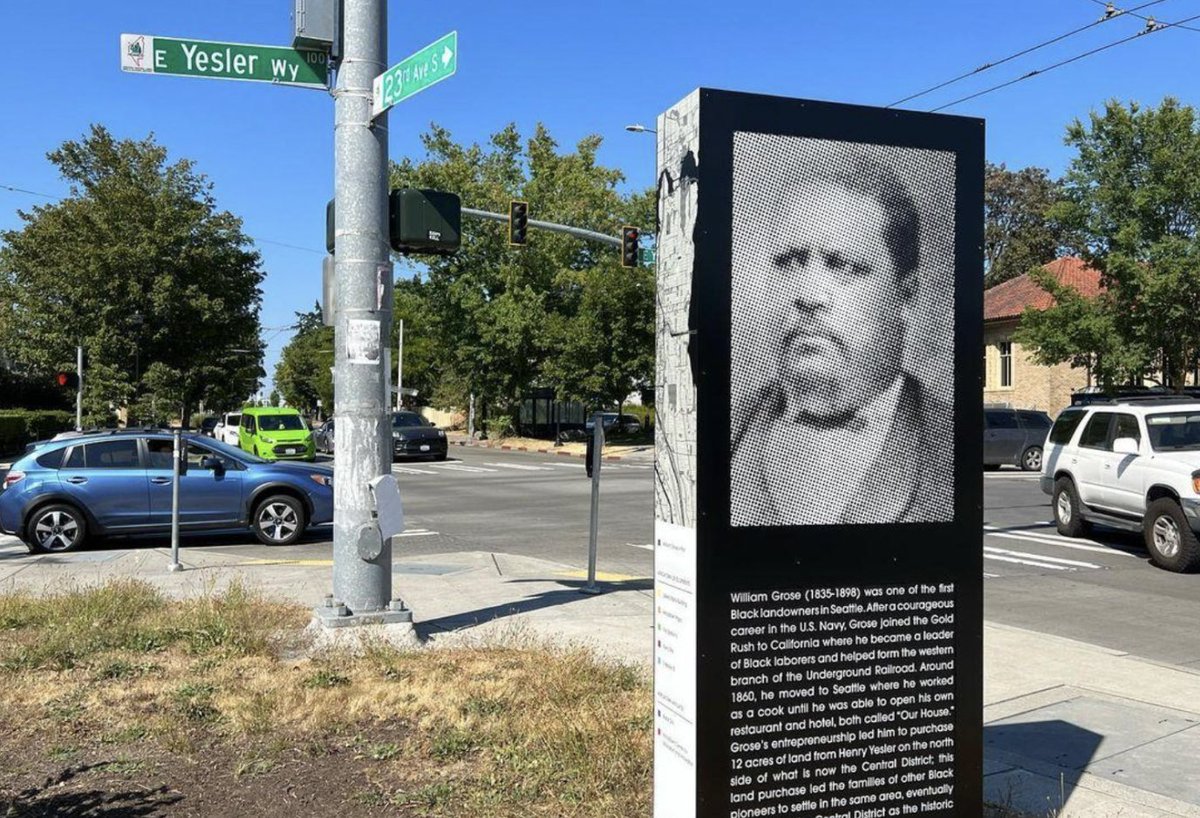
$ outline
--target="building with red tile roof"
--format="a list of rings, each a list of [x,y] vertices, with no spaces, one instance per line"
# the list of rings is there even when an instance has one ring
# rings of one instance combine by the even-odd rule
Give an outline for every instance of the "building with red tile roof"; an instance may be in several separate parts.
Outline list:
[[[1012,336],[1025,309],[1045,310],[1054,304],[1054,298],[1025,274],[999,284],[984,292],[984,403],[1042,410],[1053,416],[1070,403],[1072,392],[1090,385],[1090,372],[1064,364],[1046,366],[1036,363]],[[1072,287],[1086,297],[1094,297],[1103,290],[1099,272],[1078,257],[1062,257],[1044,266],[1060,283]]]

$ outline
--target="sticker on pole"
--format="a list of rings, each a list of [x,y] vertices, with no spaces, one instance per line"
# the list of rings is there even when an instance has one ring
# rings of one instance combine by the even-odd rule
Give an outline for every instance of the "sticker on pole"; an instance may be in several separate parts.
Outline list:
[[[379,365],[381,360],[381,321],[368,319],[348,319],[347,360],[349,364]]]

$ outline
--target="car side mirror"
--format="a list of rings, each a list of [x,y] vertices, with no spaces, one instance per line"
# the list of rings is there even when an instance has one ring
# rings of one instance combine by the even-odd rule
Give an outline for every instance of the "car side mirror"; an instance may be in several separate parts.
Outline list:
[[[1134,438],[1126,437],[1115,438],[1113,445],[1113,452],[1125,455],[1137,455],[1139,451],[1138,443]]]
[[[201,469],[212,471],[218,475],[224,471],[224,467],[220,459],[211,455],[207,455],[202,457],[200,464]]]

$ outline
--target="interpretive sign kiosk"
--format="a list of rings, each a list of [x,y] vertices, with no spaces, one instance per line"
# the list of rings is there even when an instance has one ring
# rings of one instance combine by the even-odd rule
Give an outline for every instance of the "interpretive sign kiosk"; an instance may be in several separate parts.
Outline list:
[[[655,818],[978,816],[982,810],[982,522],[981,425],[983,130],[982,120],[699,89],[658,118],[658,175],[655,600]]]

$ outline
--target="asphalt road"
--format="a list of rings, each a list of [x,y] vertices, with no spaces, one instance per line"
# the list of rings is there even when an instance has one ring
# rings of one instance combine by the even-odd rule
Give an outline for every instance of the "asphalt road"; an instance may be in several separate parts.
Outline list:
[[[988,620],[1084,641],[1154,660],[1200,669],[1200,575],[1175,575],[1152,565],[1138,535],[1098,527],[1090,539],[1066,539],[1054,532],[1048,497],[1040,492],[1037,476],[1004,469],[984,474],[985,499],[984,560],[985,615]],[[588,554],[590,486],[580,458],[454,446],[446,462],[402,462],[393,466],[404,498],[408,530],[394,541],[397,558],[465,551],[490,551],[542,558],[586,571]],[[653,490],[652,465],[648,452],[632,460],[603,464],[597,566],[602,581],[652,577]],[[250,555],[278,556],[278,550],[261,547],[246,536],[186,538],[183,545],[238,548]],[[329,529],[317,529],[288,551],[291,558],[329,559]],[[129,539],[95,543],[90,550],[130,547]],[[162,538],[144,538],[146,547],[163,546]]]
[[[1068,540],[1054,531],[1048,497],[1040,491],[1037,476],[1006,469],[984,474],[985,513],[984,550],[985,615],[989,620],[1085,641],[1155,660],[1200,668],[1200,575],[1174,575],[1152,565],[1138,535],[1098,527],[1090,539]],[[396,466],[411,525],[432,533],[398,539],[399,553],[439,553],[447,550],[484,549],[535,556],[586,569],[590,488],[579,459],[481,449],[453,448],[454,461],[442,466],[417,463]],[[653,513],[651,462],[645,461],[604,465],[602,482],[598,570],[633,577],[651,577]]]

